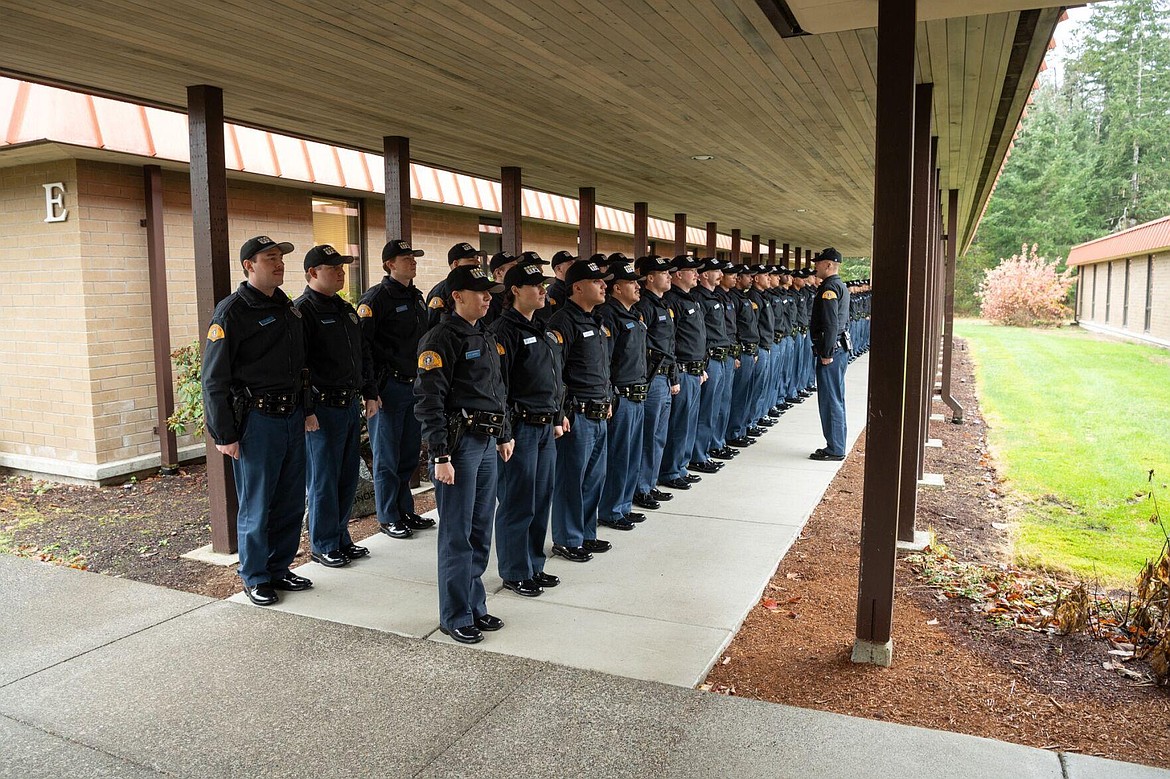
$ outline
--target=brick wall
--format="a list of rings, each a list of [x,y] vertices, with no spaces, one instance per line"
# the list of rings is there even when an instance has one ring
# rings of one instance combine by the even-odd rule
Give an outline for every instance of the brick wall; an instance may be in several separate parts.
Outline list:
[[[1164,252],[1154,256],[1153,269],[1153,294],[1150,336],[1170,341],[1170,252]]]
[[[1106,326],[1140,335],[1145,334],[1145,310],[1147,286],[1151,281],[1148,277],[1147,254],[1131,258],[1128,303],[1128,317],[1123,327],[1125,307],[1125,259],[1080,267],[1078,289],[1079,319],[1087,323]],[[1154,255],[1152,267],[1152,283],[1151,318],[1149,336],[1170,341],[1170,252]],[[1108,267],[1112,265],[1112,285],[1108,283]],[[1095,294],[1093,280],[1095,267],[1097,280]],[[1109,316],[1106,320],[1107,299],[1109,303]],[[1094,300],[1096,304],[1095,315],[1093,309]]]

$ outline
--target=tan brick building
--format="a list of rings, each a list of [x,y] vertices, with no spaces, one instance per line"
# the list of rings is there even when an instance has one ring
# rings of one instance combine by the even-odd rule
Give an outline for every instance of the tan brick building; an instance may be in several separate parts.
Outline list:
[[[14,129],[0,142],[0,264],[6,279],[0,298],[0,469],[89,481],[110,481],[160,465],[148,271],[144,165],[162,166],[166,271],[170,349],[194,342],[205,325],[197,317],[185,119],[182,115],[0,78],[0,115],[12,116]],[[385,239],[380,157],[229,125],[229,227],[232,250],[252,235],[265,234],[294,243],[293,268],[310,246],[328,242],[362,258],[350,272],[350,299],[381,277],[380,251]],[[425,251],[416,283],[425,293],[447,273],[446,251],[455,242],[468,241],[488,251],[499,250],[499,183],[412,164],[413,244]],[[577,200],[525,189],[523,247],[546,256],[577,246]],[[632,214],[598,206],[598,250],[603,252],[632,251]],[[673,222],[650,219],[650,239],[663,254],[673,252]],[[203,456],[204,445],[188,436],[179,439],[181,460]],[[696,251],[706,238],[702,229],[688,229],[689,248]],[[286,290],[293,298],[301,292],[300,275],[291,273]],[[731,248],[730,236],[719,235],[721,253]]]
[[[1170,348],[1170,216],[1073,247],[1069,252],[1068,265],[1078,267],[1075,314],[1080,325],[1093,331],[1125,337]]]

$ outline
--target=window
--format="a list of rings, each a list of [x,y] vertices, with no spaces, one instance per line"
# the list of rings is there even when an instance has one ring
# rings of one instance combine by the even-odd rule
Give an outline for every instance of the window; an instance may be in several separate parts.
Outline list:
[[[1131,261],[1128,257],[1125,262],[1124,286],[1123,297],[1123,310],[1122,327],[1128,326],[1128,314],[1130,291]]]
[[[479,219],[479,234],[480,250],[486,252],[489,257],[502,251],[502,219],[482,216]]]
[[[1092,302],[1089,307],[1089,319],[1097,322],[1097,266],[1093,265],[1093,296],[1088,299]]]
[[[1111,282],[1113,262],[1109,262],[1107,265],[1105,299],[1105,323],[1109,323],[1111,310]]]
[[[315,245],[330,244],[339,252],[357,257],[357,262],[347,267],[346,286],[340,294],[351,303],[355,304],[367,287],[368,279],[363,248],[362,201],[354,199],[337,198],[329,196],[312,195],[313,237]]]
[[[1144,323],[1144,332],[1149,334],[1151,327],[1152,310],[1153,270],[1153,261],[1154,257],[1151,253],[1147,258],[1145,306]]]

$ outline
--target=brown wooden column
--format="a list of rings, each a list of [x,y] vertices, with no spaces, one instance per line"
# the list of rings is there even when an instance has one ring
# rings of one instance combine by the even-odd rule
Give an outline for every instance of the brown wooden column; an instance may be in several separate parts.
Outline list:
[[[788,265],[790,254],[790,247],[788,243],[782,243],[782,251],[781,262],[785,267],[789,267]]]
[[[676,213],[674,220],[675,231],[674,250],[675,256],[685,255],[687,251],[687,218],[685,213]]]
[[[900,496],[898,518],[898,541],[914,542],[917,484],[921,472],[920,464],[923,446],[923,407],[927,399],[923,397],[925,356],[926,294],[926,278],[930,240],[930,220],[932,193],[931,142],[930,129],[932,84],[920,84],[916,86],[914,123],[912,230],[910,248],[910,272],[908,282],[905,413],[902,432]]]
[[[648,203],[644,202],[636,202],[634,205],[634,240],[633,255],[635,259],[644,256],[648,255]]]
[[[502,250],[518,255],[523,252],[522,220],[522,190],[521,169],[517,167],[502,167],[501,175]]]
[[[777,241],[774,239],[769,239],[768,244],[768,265],[775,265],[777,257]]]
[[[758,263],[760,258],[761,244],[761,238],[759,234],[751,236],[753,262]]]
[[[387,136],[383,138],[384,150],[385,200],[385,238],[387,242],[396,239],[412,242],[412,206],[410,196],[410,162],[409,139],[401,136]]]
[[[952,412],[952,423],[962,424],[964,420],[964,409],[954,396],[952,390],[953,347],[954,293],[956,262],[957,230],[957,217],[959,190],[951,189],[948,193],[945,269],[943,314],[942,367],[943,375],[941,396]]]
[[[741,250],[740,246],[741,240],[741,232],[738,228],[731,231],[731,252],[730,259],[733,264],[739,264],[741,261]]]
[[[578,254],[583,258],[588,258],[596,253],[596,190],[592,187],[581,187],[579,191],[579,249]]]
[[[717,222],[706,222],[706,257],[715,257],[717,253]]]
[[[800,246],[796,246],[794,249],[794,261],[792,267],[793,270],[797,270],[801,269],[803,265],[802,260],[802,250]]]
[[[147,245],[152,334],[154,377],[156,386],[157,432],[160,444],[161,470],[164,475],[177,474],[179,462],[176,435],[168,426],[168,420],[174,410],[173,379],[170,357],[169,311],[166,272],[163,193],[161,169],[158,165],[143,166],[146,217],[144,222],[147,232]]]
[[[889,665],[892,660],[892,628],[897,526],[901,476],[900,460],[905,388],[906,295],[911,227],[911,161],[905,150],[912,147],[914,105],[916,0],[878,0],[878,41],[873,250],[873,276],[882,291],[873,297],[870,364],[882,367],[870,373],[868,389],[867,433],[862,517],[858,603],[853,661]]]
[[[813,250],[809,249],[805,249],[805,268],[810,270],[813,266],[812,258],[813,254]]]
[[[217,302],[232,292],[232,269],[240,266],[230,260],[232,255],[228,243],[225,146],[222,90],[214,86],[200,85],[187,88],[190,153],[190,180],[198,318],[201,328],[209,323]],[[219,453],[211,437],[205,435],[211,532],[213,552],[232,553],[237,549],[236,516],[238,508],[234,480],[229,458]]]

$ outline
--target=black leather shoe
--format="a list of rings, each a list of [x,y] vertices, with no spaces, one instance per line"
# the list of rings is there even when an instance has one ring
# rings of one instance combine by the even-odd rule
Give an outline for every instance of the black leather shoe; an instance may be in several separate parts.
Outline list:
[[[728,439],[727,443],[729,447],[744,448],[755,442],[746,437],[738,438]]]
[[[363,558],[369,555],[369,549],[365,547],[354,544],[349,545],[341,548],[339,551],[351,560]]]
[[[465,644],[473,644],[478,643],[483,640],[483,636],[479,628],[472,626],[468,626],[450,629],[440,626],[440,630],[443,634],[447,635],[457,642]]]
[[[843,455],[835,455],[822,450],[817,450],[809,455],[809,459],[820,461],[843,461],[846,457]]]
[[[747,433],[748,438],[757,438],[763,435],[764,430],[757,426],[753,426],[748,428]]]
[[[798,395],[803,398],[809,398],[813,393],[812,391],[806,388],[798,392]]]
[[[489,614],[485,614],[475,619],[475,625],[479,630],[488,632],[500,630],[506,624],[499,618]]]
[[[669,479],[665,479],[658,481],[659,485],[667,488],[681,490],[688,490],[691,488],[689,482],[680,477],[681,478]]]
[[[649,495],[645,493],[636,493],[633,498],[633,504],[641,508],[649,510],[655,510],[660,508],[661,506],[660,502]]]
[[[609,542],[599,539],[585,539],[582,547],[586,552],[593,553],[603,553],[608,551],[613,547]]]
[[[711,462],[691,462],[687,465],[688,469],[698,471],[702,473],[714,473],[719,470],[719,466]]]
[[[634,512],[632,511],[625,514],[624,518],[633,523],[639,523],[643,522],[647,519],[646,515],[639,512]]]
[[[686,474],[683,478],[685,482],[692,484],[700,482],[703,478],[695,474]]]
[[[625,531],[633,530],[635,528],[635,524],[629,520],[623,517],[618,519],[598,519],[598,523],[602,525],[613,529]]]
[[[435,520],[423,517],[414,513],[410,513],[401,515],[400,523],[413,531],[418,530],[428,529],[435,526]]]
[[[569,561],[582,563],[587,562],[592,559],[592,554],[583,547],[570,547],[554,544],[552,548],[553,555],[559,556]]]
[[[531,580],[504,580],[503,583],[504,588],[524,597],[537,597],[543,593],[543,589],[535,581]]]
[[[296,575],[291,572],[272,580],[272,586],[278,590],[293,591],[300,591],[310,589],[313,585],[312,581],[307,578]]]
[[[279,599],[272,584],[268,583],[262,583],[255,586],[245,586],[244,591],[247,596],[252,603],[258,606],[267,606],[276,604]]]
[[[761,427],[771,427],[776,424],[776,420],[772,419],[771,417],[765,416],[757,421],[757,425]]]
[[[534,572],[532,579],[537,585],[545,588],[558,586],[560,582],[559,577],[542,572]]]
[[[329,568],[338,568],[346,565],[350,562],[350,558],[345,555],[340,551],[330,551],[332,552],[322,553],[311,552],[310,556],[313,561]]]
[[[656,488],[652,488],[649,494],[654,500],[661,502],[665,502],[673,499],[673,495],[670,493],[664,492]]]
[[[399,522],[391,524],[383,524],[379,523],[379,531],[393,538],[400,539],[410,538],[413,534],[412,530],[404,524]]]
[[[773,406],[767,413],[769,417],[775,419],[780,417],[783,412],[778,406]]]
[[[714,459],[721,460],[728,460],[731,456],[726,454],[722,449],[713,449],[708,451],[708,456]]]
[[[799,404],[804,402],[806,396],[802,395],[797,395],[796,397],[789,400],[790,403]]]
[[[718,450],[725,458],[732,458],[736,457],[740,452],[736,449],[725,445],[722,449]]]

